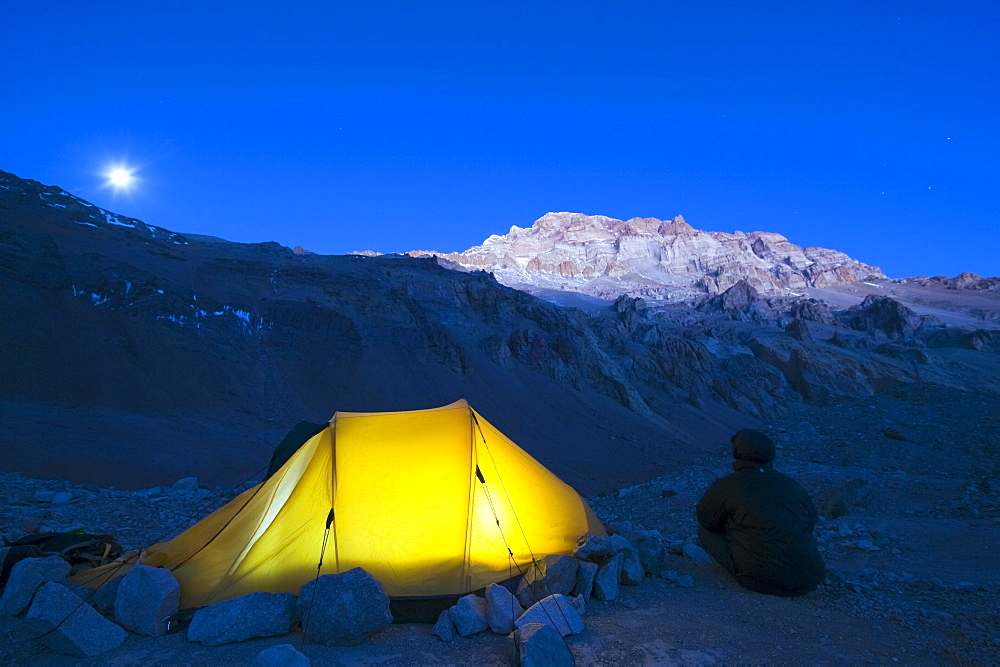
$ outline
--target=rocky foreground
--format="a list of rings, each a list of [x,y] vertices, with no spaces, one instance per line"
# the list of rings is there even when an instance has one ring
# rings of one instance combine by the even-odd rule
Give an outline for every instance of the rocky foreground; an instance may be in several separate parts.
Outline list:
[[[728,452],[718,451],[676,473],[591,499],[604,522],[621,531],[637,528],[658,531],[663,540],[662,570],[636,586],[623,586],[613,601],[588,601],[584,615],[585,631],[566,638],[577,663],[842,663],[991,664],[1000,659],[1000,564],[995,545],[1000,543],[1000,397],[924,383],[826,407],[805,407],[770,427],[780,448],[776,466],[803,482],[825,517],[816,531],[831,573],[825,586],[802,598],[788,600],[740,590],[716,565],[697,560],[693,506],[708,483],[728,470]],[[119,648],[87,661],[56,654],[25,632],[23,618],[0,620],[3,664],[186,664],[251,662],[265,648],[290,642],[317,664],[428,663],[508,664],[513,660],[506,637],[488,632],[445,642],[432,634],[430,624],[396,624],[356,647],[329,647],[302,640],[301,633],[210,647],[188,641],[183,633],[154,638],[131,634]],[[230,497],[234,490],[201,488],[191,482],[137,492],[30,479],[14,473],[0,474],[0,527],[9,540],[27,532],[78,528],[111,533],[127,548],[141,547],[176,533]]]

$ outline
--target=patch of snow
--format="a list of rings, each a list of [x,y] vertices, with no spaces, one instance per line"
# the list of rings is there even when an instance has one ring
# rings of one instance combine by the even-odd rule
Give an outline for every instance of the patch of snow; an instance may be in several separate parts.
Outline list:
[[[159,289],[155,291],[157,292],[155,293],[159,294],[163,294],[165,290]]]
[[[863,284],[879,288],[882,288],[882,286],[874,283],[868,282],[863,282]]]
[[[47,203],[48,206],[58,208],[66,209],[68,207],[64,204],[56,203]]]
[[[134,225],[124,222],[116,215],[110,212],[103,209],[99,209],[104,216],[107,223],[113,225],[128,227],[134,227]]]
[[[125,295],[129,295],[131,288],[132,285],[130,281],[126,280],[124,281],[125,285]]]
[[[5,190],[9,190],[11,189],[10,186],[0,184],[0,188],[7,189]]]
[[[100,229],[100,227],[94,223],[88,222],[77,221],[76,224],[84,225],[89,226]]]

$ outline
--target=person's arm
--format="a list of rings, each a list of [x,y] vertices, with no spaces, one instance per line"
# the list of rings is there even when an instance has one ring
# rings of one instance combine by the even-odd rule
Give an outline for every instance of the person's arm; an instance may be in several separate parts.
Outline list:
[[[724,532],[728,513],[725,506],[725,500],[724,483],[722,479],[718,479],[711,484],[697,504],[696,511],[698,523],[709,531],[716,532]]]

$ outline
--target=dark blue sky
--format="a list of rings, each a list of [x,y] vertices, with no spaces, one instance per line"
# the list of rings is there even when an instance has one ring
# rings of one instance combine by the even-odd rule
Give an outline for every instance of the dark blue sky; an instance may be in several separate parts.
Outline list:
[[[972,272],[1000,276],[1000,132],[1000,48],[1000,6],[990,2],[661,2],[481,3],[467,2],[82,2],[6,3],[0,23],[0,169],[62,187],[99,205],[169,229],[242,241],[274,240],[316,252],[462,250],[514,225],[527,226],[546,212],[566,210],[617,217],[684,215],[695,228],[717,231],[774,231],[799,244],[837,248],[896,277]],[[130,193],[118,193],[104,185],[104,172],[115,162],[133,166],[139,181]]]

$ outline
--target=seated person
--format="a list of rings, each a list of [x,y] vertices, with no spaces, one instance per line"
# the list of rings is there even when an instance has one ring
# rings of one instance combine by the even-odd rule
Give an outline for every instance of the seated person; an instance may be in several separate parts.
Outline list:
[[[700,541],[705,550],[745,588],[762,593],[788,597],[800,596],[815,589],[825,578],[825,566],[812,533],[818,513],[806,490],[790,477],[774,470],[772,464],[775,454],[774,444],[767,435],[759,431],[747,429],[736,433],[731,439],[734,472],[712,483],[696,506]]]

